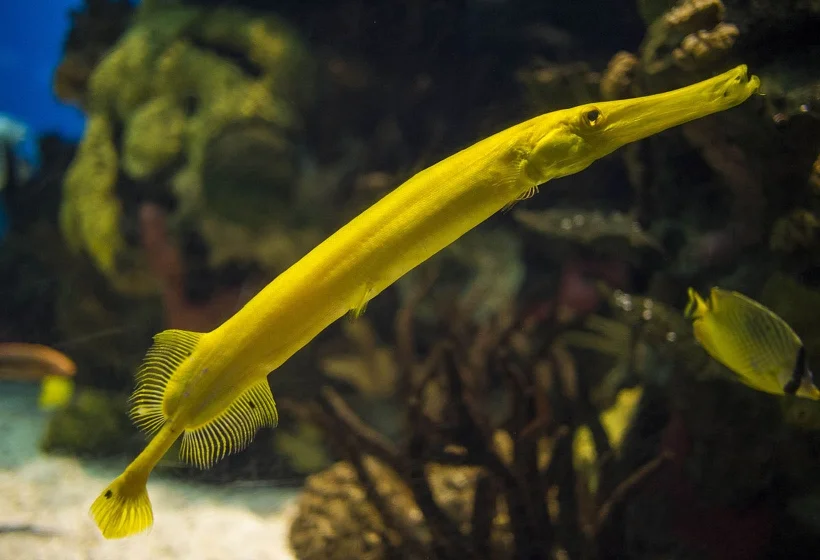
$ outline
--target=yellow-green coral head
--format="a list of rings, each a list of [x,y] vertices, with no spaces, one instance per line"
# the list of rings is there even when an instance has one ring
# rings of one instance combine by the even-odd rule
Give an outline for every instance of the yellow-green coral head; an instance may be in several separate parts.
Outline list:
[[[749,76],[746,65],[740,65],[732,70],[692,85],[664,93],[631,99],[617,100],[586,105],[547,114],[534,120],[532,129],[534,147],[526,157],[525,170],[529,178],[539,183],[581,171],[597,160],[626,144],[654,135],[664,130],[739,105],[759,89],[758,76]]]

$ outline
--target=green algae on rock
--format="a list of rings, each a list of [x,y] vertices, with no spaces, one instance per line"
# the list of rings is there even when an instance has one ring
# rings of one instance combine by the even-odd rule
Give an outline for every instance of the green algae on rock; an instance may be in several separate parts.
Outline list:
[[[147,293],[155,288],[146,278],[139,250],[124,234],[124,221],[137,211],[127,201],[152,196],[155,181],[179,202],[175,223],[186,221],[217,246],[219,239],[209,236],[213,228],[201,228],[200,221],[207,219],[230,222],[255,228],[259,225],[257,208],[286,203],[297,174],[298,158],[292,146],[304,123],[300,113],[311,105],[312,59],[298,35],[279,18],[231,9],[214,9],[174,6],[142,7],[135,21],[94,70],[88,82],[86,110],[90,120],[78,154],[66,178],[61,226],[72,247],[89,253],[99,270],[122,292]],[[243,146],[243,155],[263,151],[269,155],[262,165],[243,165],[249,172],[238,177],[234,157],[227,161],[209,155],[225,133]],[[254,203],[242,205],[235,212],[221,202],[248,189],[258,193]],[[292,263],[292,254],[272,266],[277,271]],[[269,129],[276,141],[272,143],[257,132]],[[133,189],[149,189],[142,193],[125,192]],[[221,161],[227,169],[213,167]],[[257,184],[267,186],[260,193]]]

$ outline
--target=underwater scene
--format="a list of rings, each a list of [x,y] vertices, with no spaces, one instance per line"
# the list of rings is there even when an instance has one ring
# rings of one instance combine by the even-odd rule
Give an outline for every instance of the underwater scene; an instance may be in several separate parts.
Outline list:
[[[312,0],[35,0],[3,3],[0,21],[0,560],[703,560],[820,559],[820,388],[820,245],[820,3],[816,0]]]

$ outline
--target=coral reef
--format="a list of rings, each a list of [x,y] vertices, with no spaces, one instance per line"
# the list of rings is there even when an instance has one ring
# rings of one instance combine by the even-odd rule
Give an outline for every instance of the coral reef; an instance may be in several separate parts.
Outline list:
[[[805,51],[796,47],[775,57],[768,48],[786,33],[793,33],[792,42],[808,41],[806,49],[813,49],[808,38],[814,19],[801,17],[799,8],[790,13],[767,3],[736,3],[717,0],[682,0],[654,18],[637,55],[622,52],[613,57],[601,80],[601,94],[608,99],[660,91],[718,70],[739,60],[748,61],[760,76],[765,97],[757,116],[750,107],[681,127],[689,149],[674,143],[669,135],[649,141],[653,164],[645,158],[636,158],[634,149],[624,154],[639,206],[637,218],[661,239],[684,236],[685,242],[676,242],[679,274],[690,275],[700,268],[738,259],[741,250],[765,239],[776,221],[774,246],[788,246],[793,232],[806,230],[805,212],[790,220],[783,217],[805,198],[806,179],[820,144],[820,126],[812,111],[816,95],[816,79],[805,59]],[[692,161],[690,169],[707,168],[713,177],[691,193],[687,202],[666,196],[670,185],[678,184],[661,169],[679,167],[672,158],[688,158]],[[716,197],[709,192],[714,184],[725,190],[718,199],[728,217],[721,226],[695,221],[705,214],[695,201],[702,195]],[[680,218],[672,230],[660,216]],[[663,3],[659,1],[645,11],[654,13]],[[767,18],[774,22],[770,27],[761,23]]]
[[[574,557],[604,549],[608,525],[623,499],[663,465],[665,457],[655,458],[621,480],[613,469],[613,444],[588,399],[589,387],[556,337],[573,323],[559,324],[554,315],[505,315],[483,327],[471,327],[468,311],[449,316],[448,323],[423,358],[416,357],[414,310],[423,288],[419,286],[415,296],[397,313],[395,329],[405,413],[403,438],[396,445],[364,423],[335,391],[327,387],[318,402],[298,413],[319,423],[346,461],[310,478],[291,532],[291,542],[299,558],[363,556],[369,558],[486,558],[551,557],[556,554]],[[597,491],[578,497],[578,482],[585,476],[573,468],[573,433],[583,425],[588,426],[600,460],[594,469]],[[617,444],[624,424],[613,432]]]
[[[732,47],[739,33],[737,27],[729,23],[724,23],[725,9],[721,0],[683,0],[649,25],[646,37],[641,47],[641,61],[644,71],[650,76],[661,73],[673,67],[689,71],[719,62]]]
[[[95,67],[124,31],[133,13],[133,8],[129,0],[85,0],[81,9],[71,11],[69,15],[72,23],[71,29],[63,45],[63,57],[53,76],[53,89],[56,96],[65,102],[77,105],[82,108],[87,108],[88,82]]]
[[[687,286],[739,288],[781,314],[804,339],[811,364],[820,359],[817,328],[820,203],[820,98],[816,68],[820,8],[815,0],[639,0],[616,7],[602,0],[574,3],[341,1],[295,2],[152,0],[133,10],[123,1],[89,0],[78,13],[53,85],[58,95],[88,112],[87,131],[78,149],[52,145],[47,164],[11,208],[16,229],[4,242],[2,285],[14,293],[0,318],[1,335],[63,347],[78,363],[78,400],[50,421],[45,449],[92,456],[127,451],[137,433],[122,417],[122,396],[153,332],[165,327],[207,331],[219,324],[265,283],[353,215],[414,172],[505,124],[560,107],[666,91],[744,62],[762,78],[765,95],[739,108],[666,132],[600,161],[585,174],[550,183],[548,190],[466,236],[371,303],[364,317],[335,325],[270,377],[283,417],[278,430],[260,432],[250,448],[201,473],[167,458],[160,467],[170,475],[216,483],[297,484],[310,472],[289,539],[300,558],[647,558],[805,557],[818,540],[817,434],[820,411],[810,403],[755,394],[698,347],[680,310]],[[67,256],[54,228],[59,206],[61,232],[78,254]]]
[[[88,80],[87,106],[88,126],[73,164],[66,177],[61,222],[64,234],[72,247],[86,251],[98,267],[120,291],[138,294],[157,290],[147,274],[138,245],[127,235],[129,222],[135,225],[140,201],[176,199],[175,224],[186,224],[216,246],[222,223],[255,230],[261,225],[258,209],[289,207],[299,160],[294,145],[303,126],[302,114],[311,101],[311,59],[297,34],[276,17],[231,10],[143,6],[132,25],[99,63]],[[274,273],[292,262],[306,248],[301,245],[285,255],[278,253],[261,263]],[[289,212],[267,213],[267,218],[287,217]],[[246,255],[228,255],[239,261]],[[225,264],[221,255],[216,266]]]
[[[680,312],[657,300],[608,290],[608,309],[615,318],[631,328],[634,338],[630,369],[640,378],[645,388],[644,398],[637,411],[633,431],[626,436],[621,453],[634,458],[657,453],[657,447],[670,456],[669,468],[632,496],[623,517],[627,553],[671,554],[677,557],[768,557],[770,550],[800,549],[788,541],[814,538],[810,529],[794,527],[794,519],[777,515],[777,503],[799,500],[806,490],[816,488],[815,482],[805,480],[805,464],[816,451],[816,433],[817,411],[794,399],[773,399],[741,386],[726,369],[713,361],[694,342],[691,331]],[[776,276],[767,284],[765,301],[770,304],[781,302],[777,311],[789,312],[783,301],[801,301],[803,306],[810,304],[812,296],[800,288],[787,295],[782,289],[792,284],[782,276]],[[790,318],[799,322],[792,306]]]
[[[782,531],[798,520],[811,527],[811,502],[801,498],[800,488],[813,488],[800,465],[815,453],[811,438],[805,438],[806,418],[795,418],[789,402],[782,403],[744,387],[696,345],[682,313],[653,299],[599,286],[609,319],[596,315],[562,322],[554,315],[540,313],[496,317],[495,324],[474,330],[458,315],[448,315],[446,333],[437,334],[423,359],[414,358],[415,340],[412,303],[396,314],[396,350],[401,368],[399,382],[407,396],[403,436],[394,444],[363,423],[336,392],[326,388],[318,403],[296,413],[319,423],[345,461],[309,478],[291,533],[291,543],[299,558],[429,558],[604,557],[616,547],[632,555],[647,550],[676,557],[745,555],[758,558],[771,548],[789,547]],[[584,361],[583,349],[616,358],[616,367],[606,375],[578,375]],[[773,480],[785,483],[792,517],[773,517]],[[785,294],[780,282],[768,292]],[[742,410],[743,422],[728,420]]]
[[[322,559],[339,560],[356,557],[371,559],[396,557],[396,546],[407,545],[404,535],[412,535],[413,540],[421,545],[420,555],[431,542],[430,529],[425,525],[423,513],[416,504],[411,491],[393,471],[377,459],[369,456],[363,459],[364,467],[373,480],[377,480],[380,493],[392,519],[402,527],[402,535],[391,535],[378,509],[370,502],[359,481],[356,470],[350,463],[340,462],[325,471],[309,477],[299,503],[300,513],[291,528],[291,544],[302,560]],[[478,469],[431,464],[427,477],[433,496],[447,514],[459,523],[461,530],[469,530],[471,519]],[[496,558],[508,556],[503,551],[503,517],[495,517],[493,530],[494,538],[491,547]]]

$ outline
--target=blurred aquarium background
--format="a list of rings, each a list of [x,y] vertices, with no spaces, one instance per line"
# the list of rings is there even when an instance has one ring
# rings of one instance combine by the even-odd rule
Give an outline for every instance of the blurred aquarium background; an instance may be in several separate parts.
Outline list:
[[[346,560],[747,559],[820,557],[820,400],[754,390],[703,349],[684,313],[690,286],[705,296],[713,286],[741,292],[776,313],[800,336],[809,367],[820,367],[820,6],[816,0],[575,0],[278,0],[35,0],[4,3],[0,12],[0,535],[0,559]],[[579,173],[544,184],[537,195],[493,216],[373,299],[360,318],[335,322],[268,377],[281,416],[277,429],[261,429],[248,448],[201,471],[178,460],[175,446],[158,465],[148,484],[155,515],[150,533],[106,541],[87,512],[92,500],[147,444],[128,416],[128,398],[152,335],[166,328],[210,332],[309,250],[413,174],[490,135],[536,115],[603,100],[620,100],[672,90],[727,71],[740,63],[760,77],[762,93],[735,107],[625,146]]]

